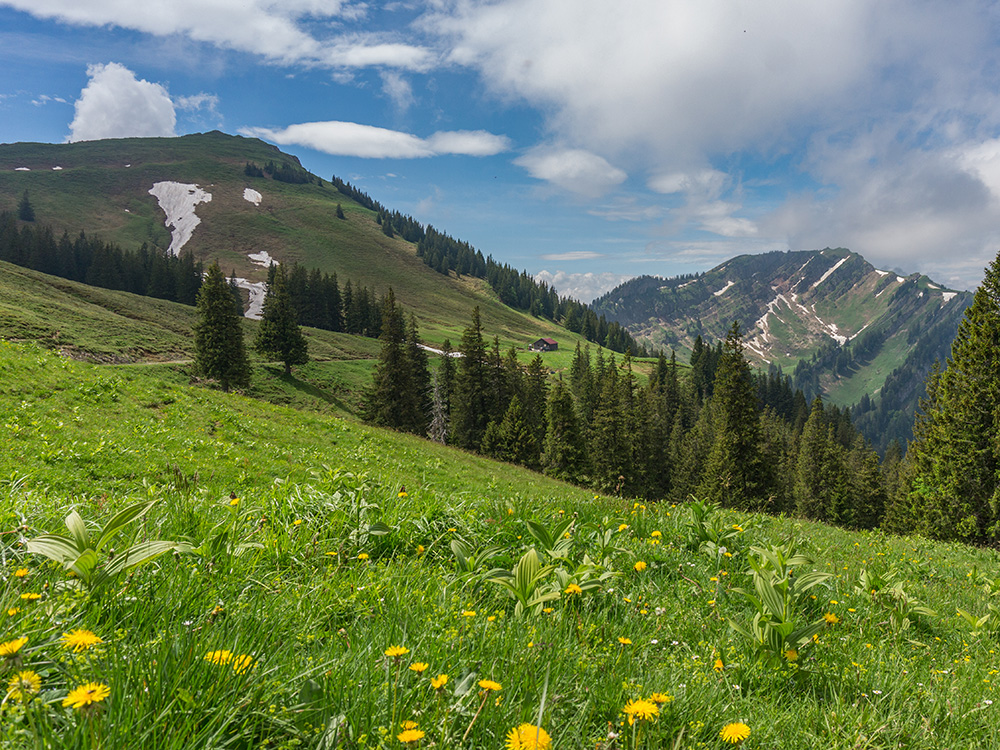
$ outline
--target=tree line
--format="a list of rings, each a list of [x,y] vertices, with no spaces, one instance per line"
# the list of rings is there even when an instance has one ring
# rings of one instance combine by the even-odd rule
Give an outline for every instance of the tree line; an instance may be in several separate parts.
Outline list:
[[[372,423],[425,436],[505,461],[520,464],[568,481],[625,496],[680,502],[694,496],[741,509],[791,513],[852,527],[870,528],[880,523],[887,501],[878,456],[853,427],[849,412],[815,399],[811,404],[782,375],[753,373],[743,355],[739,329],[735,324],[726,340],[711,346],[699,340],[689,368],[678,365],[675,356],[659,358],[647,384],[641,386],[628,353],[621,357],[578,345],[569,371],[554,379],[539,355],[523,366],[513,348],[503,352],[497,339],[486,341],[477,307],[453,358],[449,341],[433,372],[418,342],[416,322],[406,324],[387,296],[382,318],[397,321],[383,329],[382,350],[366,403],[366,418]]]

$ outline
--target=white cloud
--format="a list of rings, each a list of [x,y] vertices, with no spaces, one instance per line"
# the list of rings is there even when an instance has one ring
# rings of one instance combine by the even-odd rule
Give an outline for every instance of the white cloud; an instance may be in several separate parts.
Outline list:
[[[590,197],[598,197],[626,180],[627,174],[622,170],[612,165],[603,157],[581,149],[539,146],[514,160],[515,164],[524,168],[535,178],[548,181],[566,190]]]
[[[396,71],[389,70],[381,72],[381,75],[384,93],[391,99],[398,110],[405,111],[411,107],[415,101],[412,88],[409,82],[405,79]]]
[[[176,120],[174,105],[165,88],[159,84],[137,79],[132,71],[117,63],[90,65],[86,71],[90,79],[75,104],[75,115],[70,127],[68,142],[108,138],[173,136]]]
[[[265,128],[246,128],[239,130],[242,134],[257,137],[283,145],[296,144],[334,155],[351,156],[367,158],[421,158],[448,154],[480,156],[494,155],[510,147],[507,138],[482,131],[464,131],[438,132],[425,139],[409,133],[349,122],[327,121],[295,124],[280,130]]]
[[[568,261],[588,260],[605,257],[603,254],[592,251],[568,251],[570,252],[544,254],[539,257],[543,260]]]
[[[182,0],[149,0],[139,3],[110,0],[4,0],[3,4],[38,17],[83,26],[116,26],[162,37],[181,35],[196,41],[259,55],[279,63],[308,63],[340,68],[383,66],[414,70],[426,70],[435,58],[429,49],[374,35],[338,35],[335,30],[319,37],[315,31],[333,28],[340,20],[356,21],[366,13],[366,5],[345,0]]]
[[[550,272],[544,269],[533,276],[538,282],[545,282],[557,290],[561,296],[569,296],[586,304],[635,276],[608,272],[598,273],[569,273],[565,271]]]

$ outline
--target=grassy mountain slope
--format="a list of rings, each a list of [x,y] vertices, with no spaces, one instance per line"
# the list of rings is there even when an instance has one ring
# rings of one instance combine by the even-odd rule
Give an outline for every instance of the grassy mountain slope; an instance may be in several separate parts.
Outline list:
[[[475,305],[480,305],[484,326],[504,341],[522,346],[539,337],[554,337],[571,350],[579,338],[557,325],[505,307],[482,280],[440,275],[417,258],[413,244],[383,235],[373,212],[357,204],[328,183],[294,184],[244,175],[245,163],[285,162],[299,169],[298,159],[258,140],[214,132],[173,138],[129,139],[59,144],[0,144],[0,209],[15,210],[26,189],[38,221],[75,236],[80,230],[131,249],[144,242],[165,249],[171,242],[157,199],[147,193],[155,182],[172,181],[198,185],[212,195],[212,200],[195,207],[200,222],[186,246],[202,261],[218,260],[223,270],[257,282],[266,279],[266,269],[252,263],[247,255],[264,251],[279,261],[337,273],[342,286],[348,279],[384,294],[391,285],[399,302],[418,316],[422,336],[434,344],[449,336],[455,344]],[[264,196],[259,207],[243,198],[246,187]],[[337,220],[334,207],[340,203],[347,218]]]
[[[685,507],[637,506],[570,487],[536,474],[417,439],[176,382],[163,367],[103,367],[67,360],[31,345],[0,342],[0,390],[4,427],[0,435],[0,601],[5,645],[20,639],[17,668],[37,672],[41,693],[32,701],[9,699],[0,706],[0,745],[119,748],[258,747],[398,748],[403,721],[414,721],[425,735],[420,745],[465,749],[502,746],[512,727],[540,721],[556,747],[722,747],[721,730],[740,721],[751,730],[746,748],[987,748],[995,746],[994,691],[1000,660],[988,627],[970,625],[954,612],[986,613],[983,573],[998,566],[997,551],[841,530],[791,519],[728,513],[710,517],[729,554],[696,543],[699,528]],[[26,550],[23,542],[43,532],[63,532],[62,520],[72,507],[95,529],[125,505],[143,499],[158,501],[149,514],[113,542],[119,556],[137,539],[185,539],[201,551],[163,556],[90,596],[60,566]],[[816,561],[800,568],[831,574],[788,610],[795,623],[819,623],[817,638],[770,660],[728,624],[750,628],[756,609],[736,589],[754,589],[750,548],[785,544]],[[542,570],[536,589],[550,595],[544,612],[519,616],[502,586],[482,580],[491,567],[511,569],[530,549],[562,571]],[[70,690],[92,681],[108,686],[109,696],[85,711],[61,706]],[[624,707],[662,693],[655,720],[627,723]],[[103,641],[70,657],[61,634],[80,628]],[[489,552],[466,573],[457,565],[451,542]],[[482,695],[483,679],[496,681],[499,691]],[[392,645],[408,650],[397,660],[383,653]],[[430,679],[443,673],[449,680],[437,691]]]

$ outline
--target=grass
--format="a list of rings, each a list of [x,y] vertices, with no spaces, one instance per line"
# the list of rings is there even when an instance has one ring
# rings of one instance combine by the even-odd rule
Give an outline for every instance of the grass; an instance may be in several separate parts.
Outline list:
[[[0,623],[0,647],[24,636],[29,640],[3,666],[5,684],[17,669],[37,672],[42,690],[28,701],[9,697],[0,709],[0,744],[6,747],[130,748],[249,747],[401,748],[402,721],[415,721],[424,738],[405,747],[500,748],[512,727],[540,720],[556,748],[723,747],[720,730],[738,720],[751,728],[746,748],[994,748],[994,693],[1000,662],[994,628],[973,628],[954,613],[960,608],[981,617],[997,586],[987,577],[997,565],[996,552],[872,533],[855,534],[814,523],[718,511],[699,527],[689,509],[598,496],[523,470],[409,437],[189,385],[169,366],[102,367],[70,361],[27,344],[0,343]],[[26,551],[24,542],[43,532],[58,532],[71,507],[96,529],[118,509],[145,498],[158,502],[115,543],[120,553],[135,539],[185,540],[196,551],[159,557],[97,591],[87,591],[58,564]],[[771,658],[729,625],[750,626],[757,608],[736,589],[754,590],[753,547],[784,545],[813,559],[796,567],[831,574],[792,608],[797,623],[837,616],[791,660]],[[531,592],[556,594],[535,611],[519,617],[495,570],[511,570],[532,549],[544,565]],[[622,707],[655,692],[669,695],[654,720],[629,725]],[[108,697],[82,709],[62,706],[69,692],[92,681],[109,687]],[[63,645],[64,632],[89,630],[102,641],[75,653]],[[494,680],[502,689],[484,694],[480,680]],[[397,658],[384,654],[392,645],[409,650]],[[449,681],[437,691],[430,681],[443,673]],[[697,542],[700,533],[717,539],[723,546]]]

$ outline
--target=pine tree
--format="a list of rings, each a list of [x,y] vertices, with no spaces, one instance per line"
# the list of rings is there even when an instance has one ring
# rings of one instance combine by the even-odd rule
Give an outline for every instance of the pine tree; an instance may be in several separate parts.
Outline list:
[[[30,201],[28,191],[25,190],[19,203],[18,212],[18,217],[21,221],[28,222],[35,222],[35,211]]]
[[[410,387],[405,344],[405,332],[402,314],[395,302],[394,291],[390,288],[383,301],[383,324],[380,338],[381,348],[373,377],[372,389],[367,393],[363,410],[366,420],[376,425],[404,430],[408,419],[404,402],[409,398]]]
[[[984,279],[961,323],[944,370],[928,380],[928,397],[914,426],[914,441],[909,448],[915,465],[909,488],[915,531],[939,538],[984,542],[995,540],[1000,534],[1000,479],[1000,444],[996,438],[1000,429],[1000,258],[1000,254],[986,270]]]
[[[457,446],[472,450],[479,448],[490,420],[489,397],[491,378],[488,371],[487,354],[483,339],[479,306],[473,309],[471,324],[463,333],[460,349],[463,356],[459,359],[452,402],[452,438]]]
[[[572,396],[561,380],[555,383],[550,393],[546,410],[546,426],[542,464],[546,474],[565,481],[581,482],[587,471],[587,455]]]
[[[240,316],[224,276],[216,263],[210,267],[198,294],[197,309],[199,318],[194,330],[195,346],[195,363],[198,370],[203,376],[218,380],[226,392],[233,387],[249,386],[251,370],[245,349]]]
[[[715,439],[708,457],[700,492],[703,498],[725,505],[748,508],[758,506],[770,496],[771,488],[767,485],[760,453],[759,419],[756,407],[756,393],[749,365],[744,358],[739,324],[734,322],[728,334],[719,359],[712,391],[710,409],[713,415]]]
[[[263,355],[273,357],[283,362],[286,376],[291,374],[291,366],[308,363],[308,345],[298,325],[287,286],[287,276],[283,266],[279,266],[273,273],[273,282],[269,283],[263,305],[262,316],[254,343],[255,349]]]

